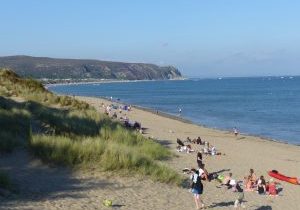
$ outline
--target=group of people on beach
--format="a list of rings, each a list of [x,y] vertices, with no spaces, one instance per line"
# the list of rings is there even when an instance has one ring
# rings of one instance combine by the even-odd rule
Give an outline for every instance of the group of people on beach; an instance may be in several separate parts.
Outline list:
[[[132,128],[139,132],[139,133],[143,134],[144,131],[142,127],[140,122],[134,121],[130,121],[127,115],[128,112],[132,110],[132,106],[131,105],[127,106],[128,105],[122,105],[110,104],[106,106],[105,106],[103,102],[101,105],[104,109],[105,114],[112,118],[113,119],[118,119],[123,123],[125,127]],[[117,110],[119,114],[119,119],[118,117]]]
[[[204,190],[203,186],[202,181],[207,181],[209,182],[215,179],[221,183],[221,186],[226,186],[227,188],[232,190],[232,192],[236,193],[236,198],[234,202],[234,207],[236,208],[240,205],[243,209],[245,206],[243,203],[244,195],[244,191],[240,181],[239,183],[232,178],[232,173],[229,173],[228,176],[219,175],[215,173],[208,173],[208,172],[205,168],[205,164],[203,164],[202,156],[200,152],[198,152],[197,155],[197,161],[198,169],[193,168],[189,171],[191,171],[191,192],[193,193],[194,199],[196,206],[197,209],[200,209],[204,207],[204,204],[201,198],[201,194],[202,195]]]
[[[187,137],[185,141],[180,140],[182,139],[177,138],[177,146],[176,148],[178,152],[184,152],[188,153],[195,152],[196,150],[192,148],[193,143],[195,145],[194,148],[197,145],[201,146],[202,144],[203,148],[200,149],[202,154],[209,155],[213,155],[211,156],[218,155],[222,155],[222,153],[218,152],[217,151],[216,147],[212,145],[207,141],[203,141],[199,135],[198,137],[193,139],[193,140],[189,137]]]
[[[204,204],[201,198],[204,190],[202,181],[209,181],[215,180],[219,182],[221,187],[223,186],[235,193],[234,208],[240,207],[245,208],[244,201],[244,192],[256,192],[261,195],[277,196],[281,188],[277,188],[279,183],[275,182],[272,178],[268,181],[261,175],[258,179],[255,174],[253,169],[249,169],[249,174],[245,176],[243,180],[237,180],[233,178],[232,172],[230,172],[226,175],[214,173],[210,173],[206,170],[205,165],[203,159],[203,155],[214,155],[222,153],[217,153],[215,147],[211,145],[208,141],[204,141],[199,137],[192,139],[188,137],[184,142],[177,138],[178,148],[187,147],[192,151],[198,151],[196,157],[197,167],[190,169],[186,168],[182,171],[186,174],[190,174],[191,185],[191,189],[197,209],[200,209],[204,207]],[[197,144],[204,147],[202,149],[196,150],[192,150],[191,144]],[[234,130],[233,132],[236,137],[238,134],[238,130]]]
[[[253,169],[250,169],[249,174],[249,175],[244,177],[244,181],[245,191],[256,191],[258,194],[263,195],[268,194],[266,195],[274,196],[278,195],[278,191],[277,184],[272,178],[267,182],[262,174],[258,179],[256,176]]]
[[[226,175],[214,173],[210,173],[206,170],[205,165],[203,159],[203,155],[215,155],[217,154],[213,146],[210,146],[209,141],[204,141],[199,137],[192,140],[188,137],[184,142],[179,139],[177,139],[178,147],[183,148],[181,147],[187,146],[191,149],[191,144],[198,144],[203,146],[203,149],[199,149],[196,156],[197,168],[191,168],[193,169],[186,168],[182,170],[186,174],[190,174],[191,186],[191,191],[193,194],[197,210],[198,209],[204,208],[204,204],[201,198],[204,190],[202,182],[207,181],[217,180],[220,184],[220,186],[224,186],[229,189],[236,194],[236,198],[234,202],[234,207],[237,208],[240,206],[244,208],[245,206],[243,202],[244,196],[244,191],[254,191],[261,195],[267,195],[274,196],[278,195],[279,189],[277,188],[277,184],[272,178],[268,181],[265,180],[264,175],[257,178],[255,174],[253,169],[250,169],[248,175],[244,177],[244,180],[237,181],[233,178],[233,174],[231,172]],[[191,143],[186,145],[185,142]],[[238,135],[235,132],[234,135]]]
[[[241,181],[237,181],[233,176],[232,171],[225,175],[214,173],[209,173],[206,168],[203,159],[203,155],[208,156],[222,155],[222,153],[218,152],[215,146],[211,145],[210,142],[204,140],[199,136],[192,139],[188,137],[184,140],[177,138],[177,146],[176,148],[178,152],[190,153],[197,152],[196,159],[197,167],[191,169],[187,168],[183,169],[183,172],[190,175],[191,184],[190,189],[193,195],[195,203],[197,209],[200,209],[204,207],[204,203],[201,198],[204,191],[203,181],[209,182],[215,180],[219,182],[221,187],[225,187],[235,193],[234,207],[236,208],[240,206],[245,207],[243,202],[244,198],[244,191],[255,191],[261,195],[269,195],[273,196],[278,195],[277,183],[272,179],[268,181],[265,180],[264,175],[257,178],[255,174],[253,169],[249,169],[249,174]],[[119,113],[121,114],[123,110],[130,111],[132,107],[125,107],[125,108],[121,106],[117,107],[113,105],[106,106],[102,105],[105,109],[105,113],[106,113],[110,116],[117,118],[116,110],[112,115],[112,110],[119,109]],[[125,126],[131,127],[130,121],[125,113],[119,119],[124,122]],[[233,135],[238,136],[239,132],[237,128],[233,128]],[[141,125],[135,121],[134,127],[141,128]]]

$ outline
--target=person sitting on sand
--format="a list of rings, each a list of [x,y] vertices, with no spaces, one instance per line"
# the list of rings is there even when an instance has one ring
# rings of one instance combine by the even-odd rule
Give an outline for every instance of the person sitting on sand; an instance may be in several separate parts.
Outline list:
[[[266,180],[265,182],[264,176],[260,176],[260,177],[257,183],[257,190],[258,194],[265,194],[266,190]]]
[[[210,153],[209,142],[205,142],[203,150],[204,154],[207,155]]]
[[[272,178],[271,178],[267,187],[268,189],[268,194],[271,196],[277,196],[278,192],[277,187],[276,189],[276,184]]]
[[[192,141],[190,137],[187,137],[186,142],[191,143],[192,143]]]
[[[253,191],[253,189],[255,186],[256,180],[256,176],[253,169],[250,169],[249,174],[249,175],[245,177],[244,182],[244,184],[246,187],[245,191]]]
[[[210,154],[213,155],[213,156],[217,154],[216,149],[213,145],[210,150]]]
[[[197,139],[196,138],[196,143],[200,145],[202,145],[202,141],[199,135]]]
[[[222,185],[230,186],[229,185],[229,184],[232,179],[232,173],[228,173],[228,175],[226,175],[222,181]]]

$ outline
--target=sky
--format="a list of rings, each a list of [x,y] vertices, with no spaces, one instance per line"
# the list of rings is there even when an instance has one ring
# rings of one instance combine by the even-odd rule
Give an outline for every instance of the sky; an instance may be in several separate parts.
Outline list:
[[[172,65],[178,68],[185,76],[204,77],[289,75],[300,75],[300,1],[296,0],[147,0],[42,0],[0,0],[1,5],[0,20],[0,56],[17,55],[25,55],[60,58],[81,58],[116,61],[152,63],[160,65]]]

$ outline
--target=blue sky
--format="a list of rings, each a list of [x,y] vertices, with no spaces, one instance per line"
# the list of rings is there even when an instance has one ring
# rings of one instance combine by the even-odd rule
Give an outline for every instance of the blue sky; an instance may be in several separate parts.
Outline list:
[[[26,55],[65,58],[84,58],[119,61],[153,63],[161,65],[173,65],[179,68],[184,75],[206,77],[233,76],[286,75],[300,75],[300,1],[284,0],[179,0],[153,0],[149,1],[137,0],[97,0],[50,0],[46,1],[30,0],[1,0],[0,25],[0,56],[13,55]]]

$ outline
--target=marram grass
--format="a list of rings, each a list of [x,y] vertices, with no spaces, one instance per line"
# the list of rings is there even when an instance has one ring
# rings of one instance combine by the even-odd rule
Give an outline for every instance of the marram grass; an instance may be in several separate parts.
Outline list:
[[[74,140],[68,137],[58,136],[33,135],[30,143],[30,147],[33,153],[45,161],[61,165],[73,167],[80,167],[84,168],[91,165],[103,171],[125,171],[139,175],[145,175],[151,177],[153,180],[168,183],[174,183],[178,184],[181,182],[181,178],[177,173],[153,158],[153,153],[145,151],[146,145],[142,147],[143,143],[133,146],[126,145],[115,141],[105,140],[100,137],[87,137],[80,140]]]

